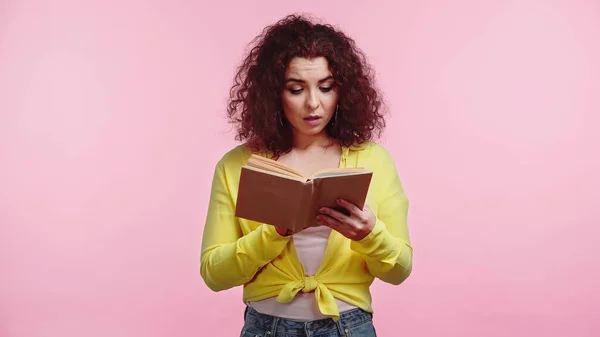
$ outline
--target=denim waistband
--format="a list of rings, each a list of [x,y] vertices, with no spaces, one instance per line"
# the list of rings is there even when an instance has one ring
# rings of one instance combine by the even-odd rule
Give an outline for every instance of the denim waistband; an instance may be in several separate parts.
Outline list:
[[[311,332],[316,332],[323,333],[327,331],[338,331],[340,335],[346,335],[349,329],[372,321],[372,314],[361,309],[354,309],[340,313],[340,318],[337,322],[330,318],[308,321],[300,321],[277,317],[260,313],[251,307],[246,307],[245,314],[245,324],[259,329],[275,335],[282,334],[304,336],[312,336]]]

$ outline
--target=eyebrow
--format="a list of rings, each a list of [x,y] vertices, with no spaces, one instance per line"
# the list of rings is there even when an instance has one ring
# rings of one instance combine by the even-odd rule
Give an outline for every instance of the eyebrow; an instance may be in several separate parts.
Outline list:
[[[286,79],[285,83],[292,82],[306,83],[305,82],[305,81],[300,79],[294,78],[289,78],[287,79]],[[329,76],[318,81],[320,83],[324,82],[328,80],[333,79],[333,76],[329,75],[331,76]]]

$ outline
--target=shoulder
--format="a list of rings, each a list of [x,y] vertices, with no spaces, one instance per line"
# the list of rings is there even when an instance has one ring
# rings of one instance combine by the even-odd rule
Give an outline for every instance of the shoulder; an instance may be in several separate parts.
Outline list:
[[[371,141],[362,145],[362,150],[357,151],[357,166],[373,171],[371,186],[371,190],[376,194],[376,198],[384,198],[394,191],[402,191],[402,183],[400,179],[396,164],[391,154],[385,146],[375,142]]]
[[[250,156],[251,156],[252,152],[244,143],[240,145],[236,146],[224,153],[217,163],[217,166],[226,171],[238,169],[246,163]]]
[[[382,145],[374,141],[368,141],[361,144],[354,145],[350,147],[350,150],[357,153],[359,157],[364,161],[370,164],[370,166],[375,165],[384,164],[388,164],[393,161],[392,157],[389,151]]]

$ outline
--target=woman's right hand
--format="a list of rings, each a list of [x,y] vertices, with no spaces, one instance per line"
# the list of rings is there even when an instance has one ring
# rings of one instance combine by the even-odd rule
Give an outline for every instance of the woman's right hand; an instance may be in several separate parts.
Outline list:
[[[294,234],[291,230],[284,228],[276,226],[275,227],[277,232],[282,236],[288,236]]]
[[[277,232],[282,236],[287,236],[295,234],[293,231],[288,229],[276,226],[275,227]],[[302,229],[303,230],[309,227],[310,226],[307,226]],[[302,230],[298,231],[299,232]]]

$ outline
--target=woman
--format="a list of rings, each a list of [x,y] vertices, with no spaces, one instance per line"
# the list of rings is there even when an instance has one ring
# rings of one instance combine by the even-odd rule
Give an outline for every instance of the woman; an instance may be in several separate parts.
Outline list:
[[[242,336],[375,336],[369,287],[375,278],[397,286],[409,276],[412,266],[412,252],[406,223],[408,203],[391,157],[385,149],[371,139],[385,127],[381,96],[374,87],[371,72],[362,53],[356,48],[352,39],[328,25],[315,24],[301,16],[289,16],[264,30],[238,71],[228,107],[228,114],[238,131],[237,139],[245,142],[224,155],[216,165],[203,237],[201,259],[201,275],[211,290],[218,291],[244,285],[243,299],[247,306]],[[346,201],[339,199],[339,205],[350,211],[348,216],[329,208],[322,208],[317,216],[317,225],[292,234],[281,228],[234,217],[235,203],[241,168],[252,153],[275,159],[308,175],[318,170],[336,167],[364,167],[374,172],[365,208],[361,209]]]

